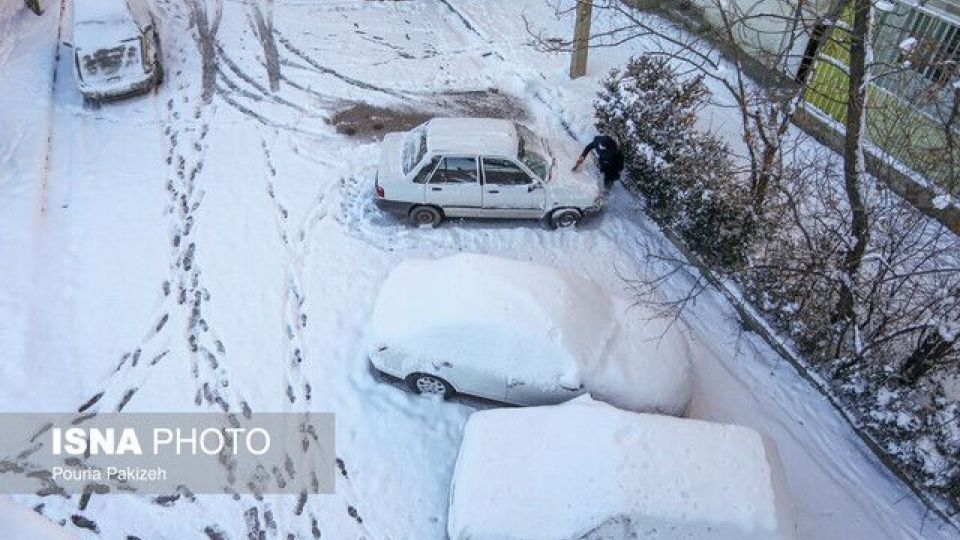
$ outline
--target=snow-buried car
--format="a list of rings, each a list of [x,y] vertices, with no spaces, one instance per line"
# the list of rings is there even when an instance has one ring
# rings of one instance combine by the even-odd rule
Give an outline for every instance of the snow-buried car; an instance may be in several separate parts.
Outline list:
[[[73,57],[73,72],[79,89],[86,98],[94,100],[113,99],[147,91],[162,80],[162,65],[160,59],[160,46],[156,26],[148,6],[144,0],[90,0],[73,3],[72,35]]]
[[[558,404],[586,392],[616,406],[637,411],[683,414],[691,394],[689,346],[678,322],[655,318],[631,301],[572,274],[536,264],[477,254],[462,254],[434,260],[412,259],[399,264],[386,279],[375,302],[369,357],[376,370],[406,381],[415,392],[450,395],[458,392],[519,405]]]
[[[749,428],[702,421],[623,411],[585,396],[558,406],[517,409],[495,409],[473,413],[466,424],[450,491],[448,530],[450,540],[614,540],[638,538],[672,540],[783,540],[796,538],[794,522],[781,476],[779,458],[771,441]]]

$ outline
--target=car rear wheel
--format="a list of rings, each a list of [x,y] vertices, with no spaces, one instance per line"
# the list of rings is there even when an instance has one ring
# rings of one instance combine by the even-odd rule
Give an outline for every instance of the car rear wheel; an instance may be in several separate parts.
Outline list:
[[[448,398],[454,395],[455,391],[451,385],[447,381],[440,377],[435,375],[420,373],[414,373],[407,377],[407,382],[412,391],[419,394],[441,396],[444,398]]]
[[[562,208],[553,211],[549,217],[549,222],[552,228],[556,229],[563,228],[568,228],[576,226],[582,218],[582,213],[578,210],[574,208]]]
[[[410,212],[410,219],[414,226],[422,226],[435,227],[440,224],[443,218],[441,212],[436,208],[432,206],[415,206]]]

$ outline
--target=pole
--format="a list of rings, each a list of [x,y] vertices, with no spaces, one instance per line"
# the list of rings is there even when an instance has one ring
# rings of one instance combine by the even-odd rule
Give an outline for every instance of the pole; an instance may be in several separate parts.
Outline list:
[[[571,80],[584,76],[586,72],[592,9],[592,0],[577,0],[575,29],[574,33],[573,48],[569,73]]]

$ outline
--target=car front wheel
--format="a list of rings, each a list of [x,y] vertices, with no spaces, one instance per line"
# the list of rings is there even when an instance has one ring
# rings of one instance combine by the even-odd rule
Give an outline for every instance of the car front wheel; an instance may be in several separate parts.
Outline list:
[[[582,213],[578,210],[574,208],[561,208],[553,211],[549,217],[549,222],[552,228],[556,229],[563,228],[568,228],[576,226],[582,218]]]
[[[430,206],[415,206],[410,212],[410,218],[413,225],[418,226],[436,227],[442,220],[442,215],[437,208]]]
[[[411,390],[419,394],[441,396],[444,398],[448,398],[455,394],[455,390],[447,381],[440,377],[435,375],[420,373],[414,373],[407,377],[407,382]]]

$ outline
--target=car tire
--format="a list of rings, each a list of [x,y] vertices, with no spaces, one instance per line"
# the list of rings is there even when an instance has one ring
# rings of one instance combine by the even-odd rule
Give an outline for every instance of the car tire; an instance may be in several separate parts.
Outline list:
[[[410,210],[409,215],[412,224],[419,227],[424,226],[435,227],[439,225],[443,218],[441,211],[437,207],[423,205],[419,205],[414,207]]]
[[[570,228],[578,225],[582,218],[582,213],[580,210],[573,208],[560,208],[562,209],[557,209],[550,213],[549,218],[549,224],[554,229]]]
[[[435,375],[423,373],[414,373],[405,378],[410,390],[417,394],[436,395],[440,395],[445,399],[452,397],[456,392],[451,384],[444,379]]]

